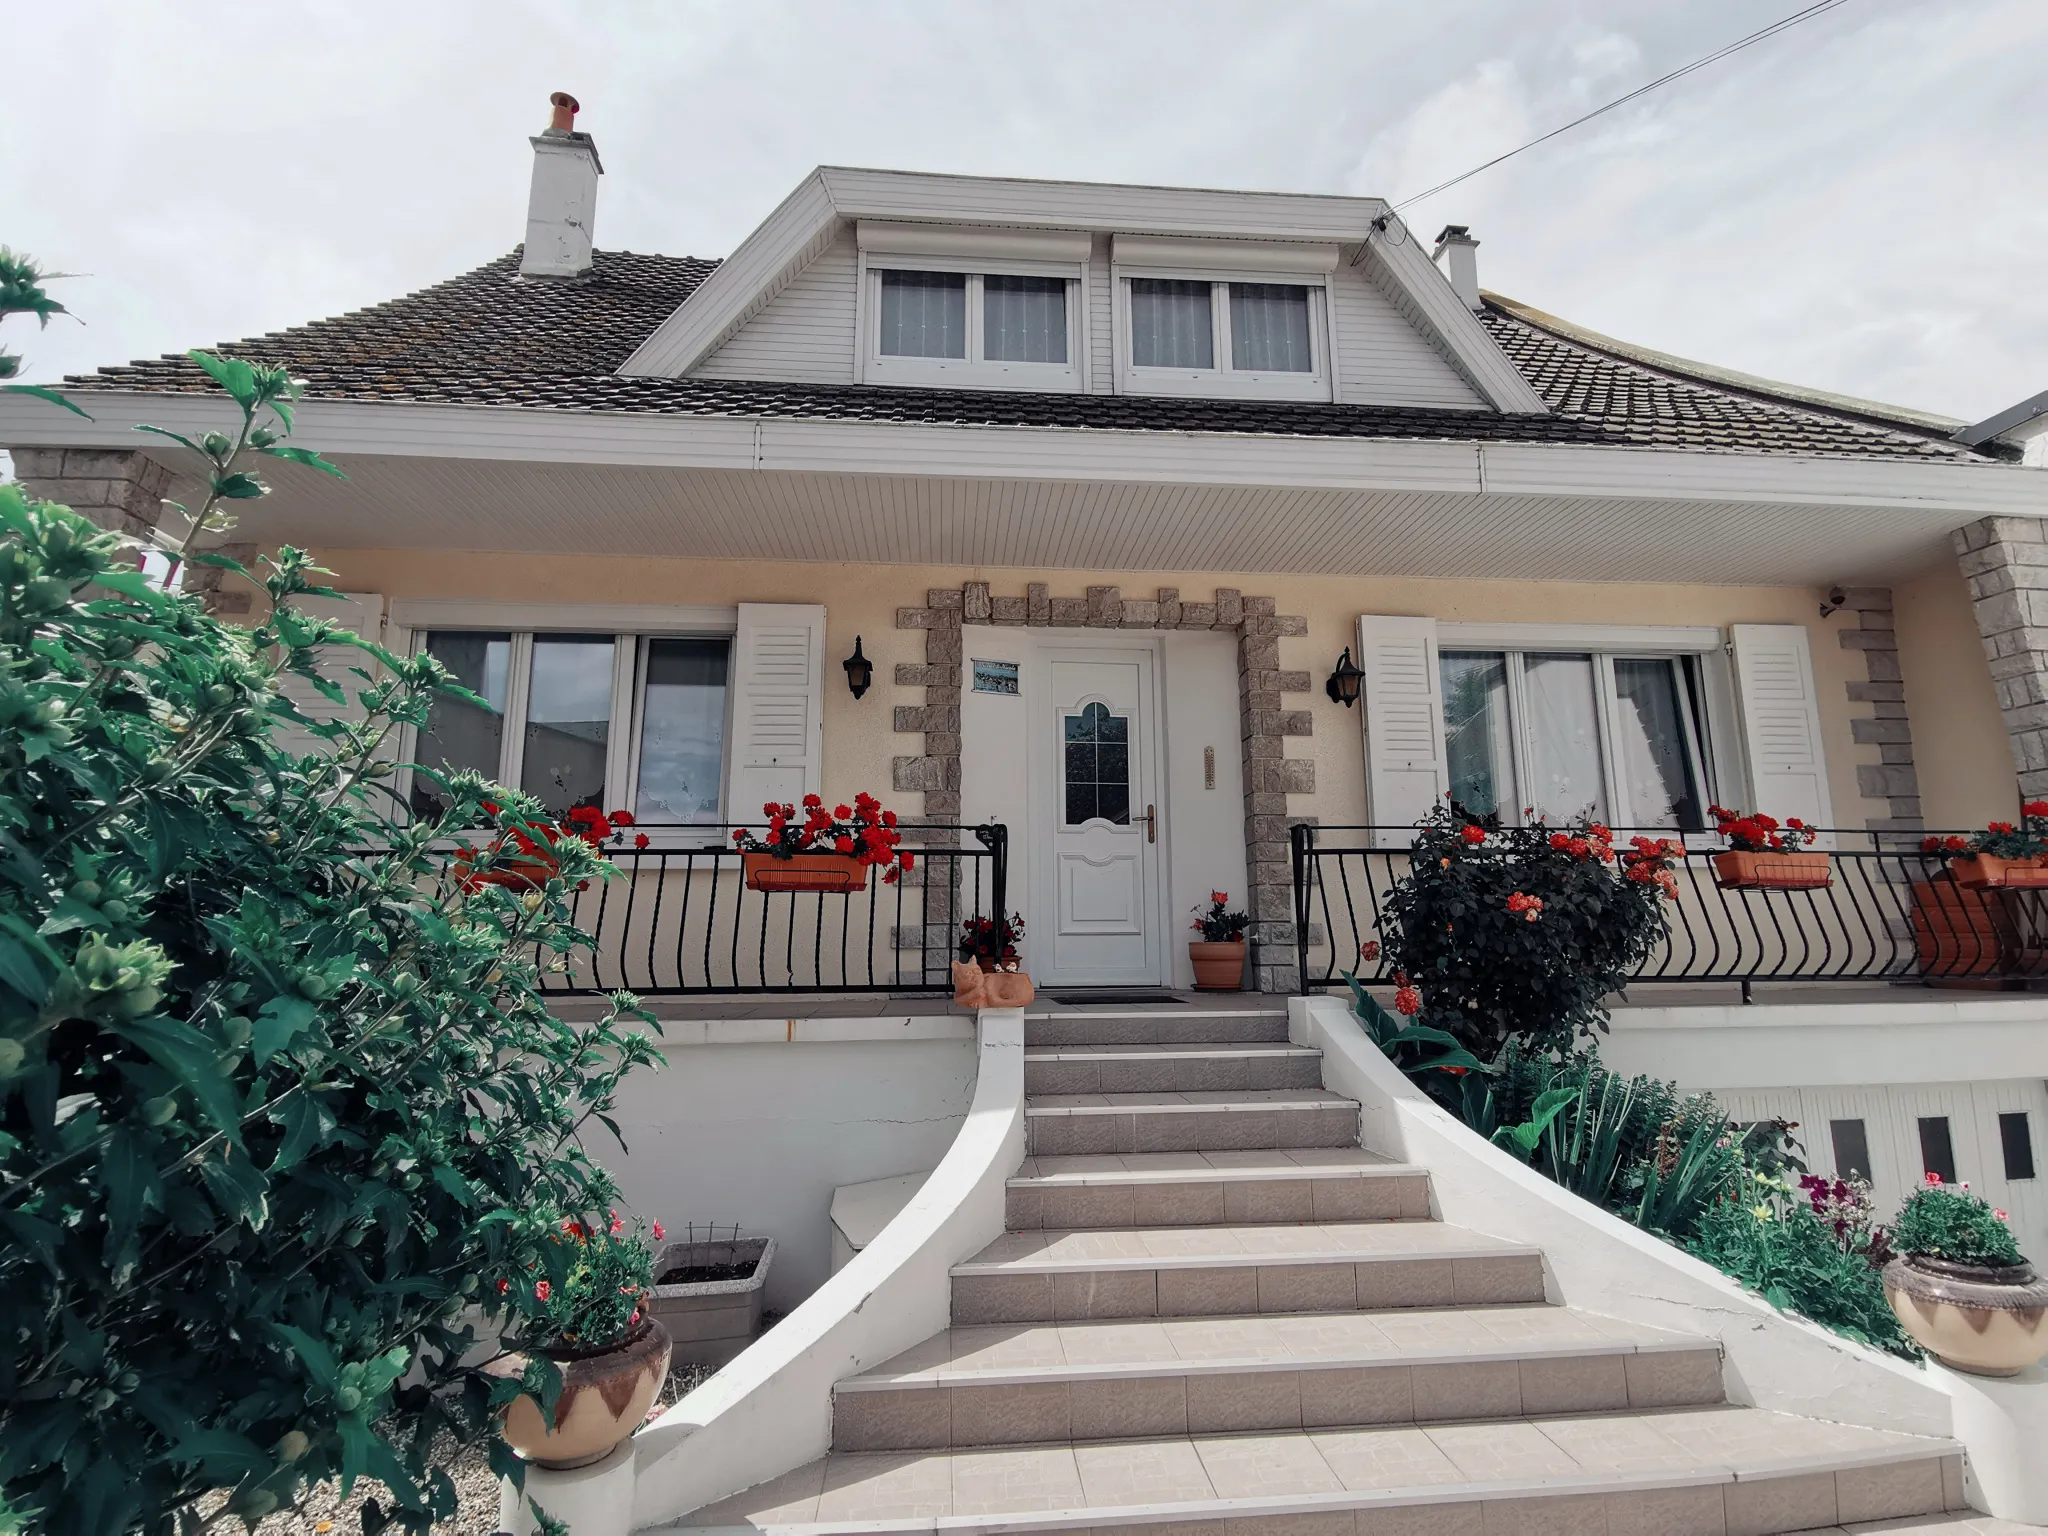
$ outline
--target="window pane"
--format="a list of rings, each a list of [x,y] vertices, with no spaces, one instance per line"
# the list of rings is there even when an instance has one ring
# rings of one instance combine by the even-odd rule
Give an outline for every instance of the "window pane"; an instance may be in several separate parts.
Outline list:
[[[635,816],[649,823],[716,823],[719,819],[729,642],[722,639],[657,639],[649,641],[641,713],[640,755]]]
[[[1104,705],[1092,702],[1078,714],[1063,717],[1064,787],[1064,822],[1071,826],[1099,817],[1120,825],[1129,824],[1128,718],[1110,714]]]
[[[1918,1129],[1924,1172],[1937,1175],[1943,1183],[1954,1184],[1957,1180],[1950,1126],[1947,1116],[1918,1118]]]
[[[1068,360],[1065,280],[1054,278],[992,275],[984,278],[984,323],[983,356],[986,360],[1065,364]]]
[[[1274,284],[1230,284],[1230,312],[1233,371],[1312,372],[1310,340],[1308,290],[1305,286]]]
[[[602,808],[611,707],[614,641],[610,636],[544,635],[535,636],[520,788],[537,797],[549,813],[559,818],[575,805]]]
[[[1513,774],[1508,723],[1508,696],[1505,658],[1500,654],[1440,652],[1440,662],[1450,793],[1460,808],[1476,816],[1512,809]]]
[[[1212,286],[1205,282],[1146,279],[1132,279],[1130,289],[1133,365],[1144,367],[1213,368],[1215,364],[1211,316]]]
[[[512,637],[506,633],[434,632],[426,636],[425,651],[446,665],[455,681],[488,701],[482,706],[437,694],[431,703],[426,723],[419,733],[415,757],[419,764],[438,770],[473,769],[495,779],[500,772]],[[444,798],[434,786],[415,774],[409,801],[416,816],[438,816],[444,807]]]
[[[1867,1131],[1865,1123],[1862,1119],[1830,1120],[1830,1129],[1837,1177],[1846,1180],[1862,1180],[1868,1182],[1871,1178]]]
[[[881,275],[880,351],[883,355],[965,359],[966,279],[964,274],[884,271]]]
[[[1524,662],[1525,688],[1531,718],[1526,722],[1531,760],[1523,791],[1536,811],[1551,819],[1565,819],[1589,812],[1596,820],[1607,821],[1599,744],[1593,665],[1591,656],[1530,654]]]
[[[2024,1112],[2001,1113],[1998,1117],[2005,1175],[2008,1180],[2031,1179],[2036,1177],[2034,1158],[2028,1115]]]
[[[1619,740],[1614,743],[1627,800],[1624,814],[1629,827],[1698,829],[1703,825],[1698,788],[1685,741],[1679,678],[1672,660],[1617,659],[1613,663],[1619,708]]]

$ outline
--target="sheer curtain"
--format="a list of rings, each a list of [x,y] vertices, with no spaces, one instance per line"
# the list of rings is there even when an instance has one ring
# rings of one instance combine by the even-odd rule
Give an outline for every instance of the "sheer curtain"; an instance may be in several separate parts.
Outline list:
[[[963,274],[899,271],[883,271],[881,281],[880,352],[886,356],[965,358],[966,278]]]
[[[1477,815],[1501,811],[1511,816],[1514,778],[1509,732],[1506,660],[1502,654],[1445,652],[1439,652],[1450,793],[1459,806]]]
[[[1307,288],[1299,285],[1238,283],[1229,285],[1233,371],[1261,371],[1312,372]]]
[[[1633,827],[1698,829],[1703,823],[1699,794],[1684,736],[1680,684],[1673,661],[1617,658],[1613,662],[1616,694],[1620,704],[1619,739],[1615,744],[1627,805],[1628,824]]]
[[[1211,310],[1212,300],[1211,285],[1205,282],[1134,278],[1130,285],[1132,343],[1132,361],[1135,366],[1209,369],[1215,366]]]
[[[663,638],[648,641],[635,815],[642,821],[664,823],[716,822],[718,818],[730,642],[722,638]]]
[[[1523,663],[1529,718],[1526,724],[1531,759],[1523,791],[1536,811],[1556,821],[1589,812],[1598,820],[1607,820],[1598,731],[1598,711],[1591,655],[1527,654]]]
[[[1066,313],[1066,282],[1060,278],[990,275],[983,278],[984,294],[983,356],[986,360],[1064,364],[1068,361],[1068,329]]]
[[[534,641],[520,788],[537,797],[549,813],[558,817],[579,804],[599,807],[604,795],[613,677],[614,637],[583,635],[536,635]]]

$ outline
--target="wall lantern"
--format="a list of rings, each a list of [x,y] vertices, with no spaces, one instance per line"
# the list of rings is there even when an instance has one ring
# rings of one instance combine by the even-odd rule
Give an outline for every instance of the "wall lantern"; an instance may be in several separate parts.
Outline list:
[[[843,661],[851,694],[857,700],[863,696],[872,683],[873,671],[872,663],[862,654],[861,638],[857,635],[854,653]]]
[[[1355,704],[1360,696],[1360,689],[1363,672],[1352,662],[1350,649],[1346,646],[1335,669],[1326,682],[1326,691],[1330,699],[1348,708]]]

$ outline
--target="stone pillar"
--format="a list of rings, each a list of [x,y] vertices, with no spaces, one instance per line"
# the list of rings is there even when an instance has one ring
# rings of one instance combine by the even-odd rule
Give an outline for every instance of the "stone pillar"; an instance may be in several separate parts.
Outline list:
[[[140,535],[158,526],[172,473],[138,451],[38,447],[13,447],[15,474],[31,496],[68,505],[107,530]]]
[[[1858,627],[1838,631],[1840,646],[1863,654],[1866,678],[1847,682],[1848,700],[1871,705],[1871,716],[1851,719],[1853,739],[1860,744],[1877,746],[1879,762],[1857,764],[1859,787],[1865,797],[1887,800],[1888,815],[1866,820],[1870,831],[1920,831],[1924,825],[1894,625],[1892,593],[1889,588],[1850,588],[1842,606],[1859,617]]]
[[[2018,774],[2018,788],[2023,799],[2048,795],[2048,525],[2031,518],[1991,516],[1954,531],[1952,541],[1968,585]]]

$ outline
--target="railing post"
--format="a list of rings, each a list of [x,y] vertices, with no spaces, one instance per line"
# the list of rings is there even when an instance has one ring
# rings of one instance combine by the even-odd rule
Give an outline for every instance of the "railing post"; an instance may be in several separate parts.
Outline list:
[[[1000,921],[1007,913],[1007,868],[1008,834],[1006,824],[993,823],[989,829],[993,836],[989,844],[991,855],[991,897],[993,908],[992,916]]]
[[[1296,823],[1289,828],[1294,892],[1295,942],[1297,954],[1297,989],[1303,995],[1308,995],[1310,988],[1308,972],[1308,949],[1309,880],[1311,868],[1311,845],[1315,828],[1307,823]]]

